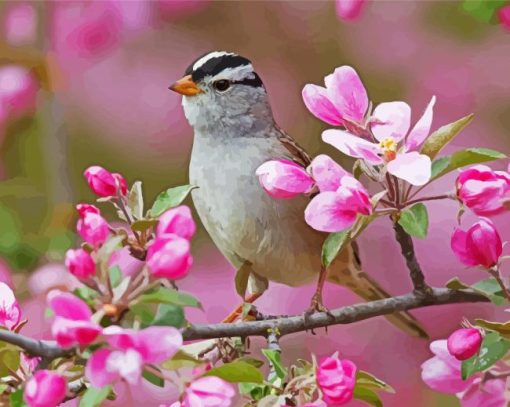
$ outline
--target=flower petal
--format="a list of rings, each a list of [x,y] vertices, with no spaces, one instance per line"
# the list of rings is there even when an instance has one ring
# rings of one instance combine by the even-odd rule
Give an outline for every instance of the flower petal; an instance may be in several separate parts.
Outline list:
[[[430,101],[425,110],[421,118],[418,120],[406,139],[405,145],[406,151],[413,151],[418,150],[429,135],[431,125],[433,117],[433,108],[437,97],[433,96]]]
[[[89,321],[92,315],[92,312],[86,303],[74,295],[70,293],[63,292],[58,290],[54,290],[48,293],[47,299],[48,305],[56,315],[71,320],[82,320]]]
[[[359,158],[364,159],[372,164],[381,164],[383,161],[379,155],[381,151],[378,145],[350,134],[350,133],[340,130],[329,129],[324,131],[322,134],[323,141],[333,146],[345,154],[355,158]]]
[[[464,264],[468,266],[473,266],[478,265],[476,261],[467,249],[467,235],[466,231],[457,228],[452,235],[451,240],[451,246],[452,250],[459,260]]]
[[[319,119],[329,124],[336,126],[342,125],[343,121],[341,115],[329,98],[325,88],[311,84],[306,84],[302,91],[302,95],[305,105],[312,114]]]
[[[291,198],[302,193],[306,192],[312,188],[314,183],[313,180],[303,167],[289,160],[269,160],[257,168],[256,173],[262,186],[267,193],[274,198],[279,199],[284,199]]]
[[[137,350],[141,353],[144,359],[144,362],[158,364],[170,359],[179,349],[182,345],[182,336],[178,330],[172,327],[152,326],[138,332],[138,346]]]
[[[398,154],[396,158],[387,165],[388,172],[416,186],[420,186],[425,184],[431,179],[431,160],[428,156],[420,154],[417,152],[409,152],[411,153]]]
[[[406,135],[410,127],[411,109],[407,103],[399,101],[382,103],[377,106],[374,111],[372,117],[373,122],[371,126],[372,131],[377,140],[381,141],[390,137],[394,138],[397,142],[403,139]]]
[[[350,174],[346,171],[337,163],[327,155],[321,154],[313,159],[310,165],[310,171],[315,182],[321,192],[328,191],[336,191],[340,185],[341,179],[345,176]]]
[[[357,212],[348,207],[346,198],[339,193],[326,191],[321,193],[314,197],[305,210],[305,220],[314,229],[325,232],[336,232],[344,230],[353,225],[357,216]]]
[[[111,350],[105,349],[101,349],[94,352],[91,356],[87,363],[85,371],[85,375],[92,385],[92,386],[96,388],[100,388],[116,381],[120,378],[119,373],[110,371],[106,368],[108,359],[112,352]]]

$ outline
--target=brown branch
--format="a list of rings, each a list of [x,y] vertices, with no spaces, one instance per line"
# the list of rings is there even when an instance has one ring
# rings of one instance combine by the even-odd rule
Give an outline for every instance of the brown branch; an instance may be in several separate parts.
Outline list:
[[[38,340],[19,334],[5,330],[0,330],[0,340],[17,346],[23,349],[31,356],[41,356],[45,361],[50,361],[56,358],[72,355],[76,351],[72,348],[68,349],[64,349],[58,346],[55,342],[42,340]]]

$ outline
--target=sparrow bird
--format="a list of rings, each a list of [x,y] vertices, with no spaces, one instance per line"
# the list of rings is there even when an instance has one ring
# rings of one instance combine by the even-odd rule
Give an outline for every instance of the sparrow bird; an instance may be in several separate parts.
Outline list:
[[[214,51],[201,56],[186,69],[184,77],[170,86],[171,90],[183,95],[182,102],[185,115],[195,132],[189,170],[190,183],[198,187],[192,191],[192,198],[200,219],[213,241],[234,267],[249,275],[248,287],[251,294],[246,300],[251,302],[268,288],[268,280],[292,286],[300,286],[318,279],[318,287],[312,301],[312,310],[323,310],[321,293],[325,280],[347,287],[364,299],[371,301],[389,297],[388,293],[362,270],[355,242],[343,251],[326,271],[321,268],[321,247],[327,235],[314,230],[305,223],[303,214],[309,198],[305,196],[281,200],[273,199],[264,192],[255,174],[256,168],[270,159],[290,159],[306,168],[312,159],[298,144],[275,123],[266,89],[249,59],[233,53]],[[426,333],[409,313],[402,312],[387,316],[392,323],[415,336],[426,337]]]

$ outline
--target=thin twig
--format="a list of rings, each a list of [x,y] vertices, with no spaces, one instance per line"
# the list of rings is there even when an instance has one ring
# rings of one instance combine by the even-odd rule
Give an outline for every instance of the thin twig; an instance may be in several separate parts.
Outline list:
[[[408,201],[402,204],[402,207],[409,206],[416,203],[427,201],[429,201],[447,199],[451,198],[451,194],[442,194],[444,195],[433,196],[420,198]]]

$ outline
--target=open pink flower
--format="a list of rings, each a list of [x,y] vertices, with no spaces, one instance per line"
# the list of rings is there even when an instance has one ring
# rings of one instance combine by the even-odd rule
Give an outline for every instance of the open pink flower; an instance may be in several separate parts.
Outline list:
[[[83,249],[71,249],[66,252],[65,263],[66,266],[70,272],[72,274],[81,281],[87,280],[96,274],[96,266],[94,261],[92,257],[88,252]]]
[[[285,199],[292,198],[302,193],[308,192],[313,187],[313,180],[303,167],[289,160],[283,159],[268,161],[257,168],[256,173],[262,186],[267,193],[274,198],[279,199]]]
[[[47,370],[39,370],[30,378],[26,384],[24,394],[24,399],[29,407],[56,407],[63,401],[66,395],[67,387],[66,379],[62,376],[55,372]]]
[[[507,407],[508,403],[508,400],[506,396],[506,380],[502,379],[496,379],[483,381],[481,377],[477,377],[471,387],[466,391],[456,396],[460,399],[461,407]]]
[[[92,313],[87,304],[77,297],[70,293],[62,292],[58,290],[54,290],[49,293],[47,298],[48,304],[56,316],[52,324],[52,334],[60,346],[65,347],[70,347],[78,345],[82,347],[89,345],[95,340],[101,331],[101,327],[91,320]]]
[[[487,268],[491,268],[497,264],[502,253],[503,249],[501,238],[494,224],[488,218],[480,218],[480,220],[474,224],[466,231],[460,229],[456,229],[453,234],[451,240],[451,247],[455,254],[462,263],[469,266],[481,266]]]
[[[182,205],[168,210],[160,216],[156,232],[159,237],[165,234],[174,234],[190,241],[196,230],[196,226],[189,207],[184,205]]]
[[[127,184],[124,178],[119,173],[112,173],[100,166],[91,166],[85,170],[84,175],[90,187],[95,194],[101,197],[117,196],[117,191],[119,188],[122,195],[127,195]]]
[[[235,390],[231,384],[215,376],[208,376],[196,379],[190,383],[185,392],[184,398],[181,404],[182,407],[192,407],[196,406],[207,407],[229,407],[232,405],[235,394]]]
[[[33,76],[25,67],[14,65],[6,65],[0,68],[0,116],[11,119],[15,119],[35,109],[38,86]]]
[[[336,11],[337,15],[340,19],[347,20],[356,20],[361,14],[363,9],[366,4],[366,0],[336,0]]]
[[[330,129],[323,132],[322,137],[323,141],[335,147],[345,154],[355,158],[363,159],[374,165],[386,164],[389,173],[408,182],[413,185],[420,186],[428,182],[431,177],[431,161],[429,157],[417,152],[428,136],[433,116],[433,107],[435,103],[435,97],[432,97],[423,115],[417,122],[411,131],[409,131],[410,126],[411,108],[404,102],[395,102],[383,103],[377,106],[371,119],[371,125],[372,131],[378,143],[374,143],[351,134],[345,131],[334,129]]]
[[[466,360],[478,353],[483,339],[482,335],[479,329],[473,328],[463,328],[455,331],[450,335],[447,341],[447,347],[450,354],[459,360]]]
[[[510,199],[510,173],[503,171],[495,171],[485,165],[477,165],[461,170],[456,182],[457,192],[458,199],[465,205],[478,215],[483,216],[489,216],[498,214],[506,210],[504,204],[506,200]]]
[[[316,377],[318,385],[323,395],[324,401],[330,405],[342,405],[347,403],[352,399],[354,388],[356,384],[356,376],[357,368],[355,364],[349,360],[343,359],[339,359],[338,355],[334,354],[333,356],[323,359],[317,368]]]
[[[10,330],[14,330],[20,321],[21,317],[21,311],[17,301],[12,290],[6,283],[0,282],[0,326],[6,327]]]
[[[166,278],[174,280],[183,278],[187,275],[193,263],[193,259],[190,252],[190,244],[188,240],[173,234],[167,234],[156,238],[147,251],[147,263],[150,273],[156,277],[161,278]]]
[[[312,84],[308,84],[303,88],[302,95],[305,105],[312,114],[321,120],[329,124],[337,126],[343,126],[350,123],[362,125],[369,103],[366,90],[357,73],[351,66],[342,66],[335,69],[333,73],[325,77],[325,88]]]

